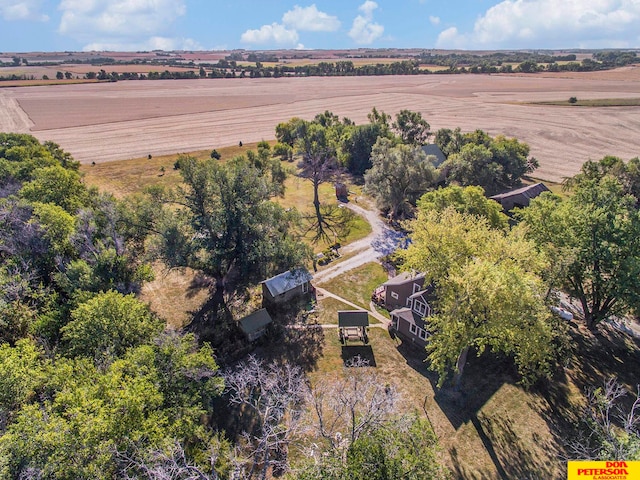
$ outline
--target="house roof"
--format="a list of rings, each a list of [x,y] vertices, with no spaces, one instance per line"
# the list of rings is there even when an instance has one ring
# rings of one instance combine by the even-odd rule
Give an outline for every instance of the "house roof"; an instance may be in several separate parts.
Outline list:
[[[424,273],[417,274],[413,274],[409,272],[404,272],[392,278],[386,282],[382,284],[385,286],[395,285],[399,285],[411,282],[424,277]]]
[[[314,277],[304,268],[298,268],[280,274],[262,282],[267,288],[273,297],[284,293],[308,282]]]
[[[530,185],[513,190],[505,192],[489,197],[490,198],[499,202],[504,199],[517,196],[522,196],[529,199],[533,199],[542,193],[550,190],[542,183],[535,183],[537,184]]]
[[[339,327],[354,327],[369,326],[369,322],[368,313],[366,310],[343,310],[338,312],[338,323]]]
[[[408,297],[411,299],[415,299],[421,297],[423,297],[428,291],[429,290],[425,289],[415,293]]]
[[[269,324],[272,323],[272,319],[266,309],[262,308],[263,309],[258,310],[243,318],[239,321],[240,327],[243,332],[248,335],[265,327]]]
[[[435,288],[433,284],[429,285],[427,285],[424,289],[414,293],[408,297],[411,299],[415,299],[421,297],[422,297],[426,300],[433,299],[435,298]]]
[[[397,309],[390,312],[391,315],[399,317],[423,329],[425,329],[426,324],[424,318],[409,308],[405,307]]]
[[[445,161],[446,161],[446,157],[440,148],[435,144],[429,144],[421,147],[423,152],[428,156],[434,156],[436,160],[432,162],[433,166],[437,168]]]

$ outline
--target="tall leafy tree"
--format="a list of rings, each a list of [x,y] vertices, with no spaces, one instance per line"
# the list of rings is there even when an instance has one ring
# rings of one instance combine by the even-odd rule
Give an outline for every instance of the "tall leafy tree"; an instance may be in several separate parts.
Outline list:
[[[546,288],[539,276],[547,262],[538,252],[534,242],[525,239],[520,228],[510,232],[491,228],[485,218],[456,212],[451,206],[443,211],[419,211],[417,219],[411,224],[411,243],[407,250],[401,252],[406,268],[426,273],[426,281],[435,283],[437,293],[436,314],[427,319],[430,340],[427,348],[431,367],[440,374],[440,384],[444,382],[451,371],[455,373],[454,383],[459,383],[470,347],[480,354],[487,349],[512,356],[525,383],[550,373],[554,355],[553,343],[555,335],[550,322],[550,314],[544,303]]]
[[[424,212],[433,211],[441,212],[450,207],[460,213],[482,217],[486,219],[492,228],[508,229],[508,217],[502,212],[502,208],[500,204],[487,198],[484,194],[482,187],[474,186],[462,187],[453,185],[448,187],[438,189],[427,193],[420,198],[417,205],[420,210]]]
[[[529,146],[513,138],[508,138],[501,135],[493,138],[481,130],[479,130],[461,135],[459,131],[442,130],[438,132],[436,139],[439,144],[448,157],[446,162],[442,166],[448,184],[457,184],[462,186],[477,185],[482,186],[488,195],[492,195],[506,189],[513,187],[519,183],[522,176],[532,172],[538,165],[537,159],[529,157]]]
[[[62,341],[68,354],[72,356],[85,356],[91,358],[109,358],[122,356],[127,349],[144,343],[159,333],[163,327],[162,323],[150,313],[149,308],[131,295],[125,296],[115,292],[111,291],[99,294],[79,306],[71,312],[71,321],[61,329],[62,335]]]
[[[403,109],[396,115],[396,119],[392,125],[393,130],[401,137],[404,143],[412,145],[420,145],[425,144],[431,134],[430,130],[430,126],[428,122],[422,118],[422,113]]]
[[[305,262],[309,255],[307,247],[296,238],[295,231],[298,217],[295,211],[287,211],[269,200],[275,193],[274,187],[267,175],[244,159],[239,158],[225,165],[213,160],[199,161],[189,156],[180,160],[180,169],[185,185],[173,201],[179,207],[166,209],[165,214],[158,219],[157,250],[168,265],[195,268],[213,277],[216,282],[215,301],[220,305],[224,304],[224,293],[260,280]]]
[[[403,145],[394,145],[392,141],[386,138],[381,138],[374,146],[371,157],[372,167],[365,174],[365,190],[375,198],[377,207],[381,210],[388,211],[392,218],[406,217],[410,216],[415,206],[416,200],[430,188],[434,181],[435,173],[422,149]]]
[[[636,198],[625,193],[621,183],[611,176],[607,175],[599,179],[581,180],[573,195],[566,201],[546,193],[531,202],[530,206],[520,211],[516,216],[525,222],[530,235],[555,261],[556,275],[562,288],[581,303],[587,328],[596,329],[598,324],[614,315],[625,314],[631,309],[640,309],[640,213],[636,207]]]
[[[349,172],[355,175],[361,175],[372,166],[371,152],[374,145],[380,137],[388,136],[389,132],[384,126],[376,123],[371,123],[352,127],[347,133],[343,135],[340,144],[340,158],[341,162]]]

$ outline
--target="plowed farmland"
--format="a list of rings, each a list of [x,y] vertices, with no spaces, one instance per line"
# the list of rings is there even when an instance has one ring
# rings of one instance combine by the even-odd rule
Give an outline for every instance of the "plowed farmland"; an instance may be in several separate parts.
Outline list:
[[[0,89],[0,131],[31,133],[42,140],[54,140],[81,162],[90,163],[212,148],[273,138],[275,125],[294,116],[309,119],[326,109],[361,124],[372,107],[394,114],[402,108],[420,111],[433,129],[461,127],[463,131],[482,129],[493,135],[502,134],[527,142],[541,165],[535,176],[548,180],[558,180],[577,172],[582,162],[611,154],[627,159],[640,155],[640,107],[584,107],[537,105],[532,102],[564,100],[574,97],[584,99],[640,98],[640,66],[605,72],[511,76],[497,75],[445,75],[366,77],[333,77],[197,80],[137,81]]]

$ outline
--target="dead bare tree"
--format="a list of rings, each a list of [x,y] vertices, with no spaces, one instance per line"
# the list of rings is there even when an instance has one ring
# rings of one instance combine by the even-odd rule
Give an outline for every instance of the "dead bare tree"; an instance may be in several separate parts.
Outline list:
[[[582,421],[583,425],[577,436],[566,445],[570,458],[585,460],[627,460],[640,454],[640,384],[636,386],[636,397],[629,409],[625,410],[621,404],[621,399],[630,393],[614,378],[610,378],[600,387],[592,387],[587,390],[586,395],[587,402]]]
[[[223,456],[230,466],[229,470],[224,477],[230,480],[246,480],[242,473],[242,460],[236,456],[232,450],[228,451],[224,442],[213,442],[208,453],[209,468],[205,471],[203,467],[197,465],[189,460],[181,444],[176,442],[165,449],[146,451],[139,451],[134,448],[132,453],[118,452],[117,456],[122,465],[120,472],[121,478],[128,480],[216,480],[221,477],[216,470],[216,463]]]
[[[252,432],[243,433],[245,449],[250,460],[245,478],[255,478],[266,479],[270,468],[275,472],[284,472],[289,469],[288,456],[288,449],[291,441],[299,430],[303,404],[307,388],[301,368],[287,363],[280,365],[274,363],[266,364],[261,360],[252,355],[248,360],[234,369],[223,374],[230,404],[249,408],[255,419],[255,427]]]
[[[315,418],[312,427],[321,437],[327,441],[331,449],[340,454],[344,455],[349,446],[361,436],[380,428],[393,414],[400,397],[395,387],[384,382],[366,360],[357,357],[345,366],[344,378],[320,381],[308,392],[309,400],[315,413]]]

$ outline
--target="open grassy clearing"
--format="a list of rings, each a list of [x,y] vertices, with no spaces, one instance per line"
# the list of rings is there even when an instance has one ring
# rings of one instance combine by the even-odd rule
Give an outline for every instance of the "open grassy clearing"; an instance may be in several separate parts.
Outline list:
[[[210,158],[211,149],[186,153],[156,156],[110,162],[93,165],[82,164],[81,171],[87,184],[98,188],[103,191],[112,193],[119,199],[131,194],[138,193],[151,186],[160,185],[170,188],[180,185],[181,179],[179,171],[174,169],[174,164],[180,155],[192,156],[201,160]],[[278,197],[273,200],[286,208],[294,207],[304,215],[313,213],[313,190],[311,182],[292,174],[285,180],[285,194],[283,198]],[[371,232],[371,227],[362,217],[356,216],[347,238],[341,243],[346,244],[365,237]],[[220,162],[224,162],[257,148],[257,142],[240,146],[235,145],[216,149],[221,156]],[[321,204],[329,204],[336,202],[334,187],[332,183],[323,183],[319,191]],[[311,245],[319,253],[334,241]],[[350,190],[354,195],[362,196],[361,186],[350,185]],[[291,171],[295,171],[295,163],[284,163]],[[310,240],[313,235],[311,232],[304,237]],[[274,144],[275,140],[268,143]]]
[[[316,318],[318,323],[322,325],[337,325],[338,321],[338,310],[349,310],[353,309],[351,306],[331,297],[326,297],[318,300],[318,312]],[[332,335],[331,330],[326,334]],[[337,336],[337,330],[333,333]]]
[[[174,169],[174,164],[181,155],[187,155],[202,160],[210,158],[212,148],[193,152],[154,156],[150,159],[147,157],[103,163],[93,165],[82,164],[80,170],[87,184],[96,187],[102,191],[109,192],[120,198],[133,193],[140,193],[149,186],[160,185],[168,187],[175,187],[181,183],[181,177],[179,171]],[[232,146],[217,148],[223,162],[257,148],[257,142],[240,147],[236,145]]]
[[[371,295],[375,288],[388,280],[388,276],[386,272],[380,264],[372,262],[344,273],[338,277],[319,285],[319,286],[356,304],[365,309],[369,309]]]
[[[178,329],[184,326],[191,318],[191,312],[195,312],[206,302],[210,295],[210,282],[206,277],[191,269],[177,269],[169,270],[161,264],[154,264],[155,279],[151,282],[145,283],[138,298],[144,302],[149,304],[151,309],[163,319],[171,329]]]

